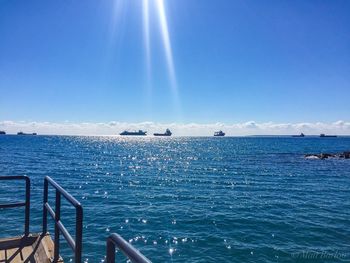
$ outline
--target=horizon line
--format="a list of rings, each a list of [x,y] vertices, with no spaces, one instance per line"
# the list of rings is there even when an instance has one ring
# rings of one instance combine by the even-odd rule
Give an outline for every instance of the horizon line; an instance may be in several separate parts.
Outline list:
[[[316,136],[323,133],[331,135],[346,136],[350,135],[350,121],[344,121],[340,120],[333,122],[310,122],[288,123],[264,122],[258,122],[252,121],[228,124],[219,122],[215,123],[196,123],[192,122],[184,123],[164,123],[147,121],[143,122],[119,122],[115,121],[105,122],[72,122],[68,121],[62,122],[56,122],[18,121],[5,120],[7,121],[0,121],[0,129],[10,134],[15,134],[21,131],[27,133],[34,133],[49,135],[109,136],[114,136],[125,130],[142,130],[149,131],[150,133],[162,131],[168,128],[172,131],[174,135],[181,136],[211,136],[215,131],[222,130],[228,135],[233,136],[282,136],[295,135],[303,133],[307,136]]]

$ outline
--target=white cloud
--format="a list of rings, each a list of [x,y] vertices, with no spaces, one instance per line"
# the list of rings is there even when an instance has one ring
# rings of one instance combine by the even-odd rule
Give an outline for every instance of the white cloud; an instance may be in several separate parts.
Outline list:
[[[231,124],[219,123],[206,124],[196,123],[160,123],[150,122],[130,123],[114,121],[103,123],[97,123],[87,122],[75,123],[67,121],[63,122],[40,122],[12,121],[9,120],[5,121],[0,121],[0,130],[3,130],[10,134],[20,131],[31,133],[36,132],[40,134],[80,135],[116,135],[125,130],[136,130],[140,129],[145,130],[150,134],[163,131],[168,127],[174,134],[179,136],[184,135],[203,136],[212,135],[214,131],[221,130],[225,131],[227,135],[237,136],[244,135],[279,135],[298,134],[302,132],[306,134],[317,134],[324,133],[329,134],[346,135],[350,135],[350,122],[340,120],[332,123],[314,122],[316,123],[277,123],[271,122],[259,123],[252,121]]]

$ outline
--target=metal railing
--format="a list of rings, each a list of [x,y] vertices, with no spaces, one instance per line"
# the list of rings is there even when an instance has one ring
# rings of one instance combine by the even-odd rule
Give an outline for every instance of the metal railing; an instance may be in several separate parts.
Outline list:
[[[0,181],[24,180],[26,189],[25,192],[25,201],[23,202],[12,203],[6,204],[0,204],[0,208],[8,208],[21,207],[25,206],[25,217],[24,222],[25,220],[24,227],[24,235],[27,236],[29,235],[29,231],[30,211],[30,181],[29,177],[25,176],[0,176]]]
[[[58,184],[47,175],[44,180],[43,212],[43,224],[42,235],[47,235],[47,217],[48,211],[55,223],[54,246],[54,257],[52,262],[57,262],[60,258],[59,254],[60,246],[60,234],[62,234],[73,251],[74,251],[75,263],[82,263],[82,232],[83,210],[81,204]],[[116,233],[112,233],[107,239],[106,260],[107,263],[114,263],[115,259],[116,247],[128,258],[135,263],[150,263],[152,262],[148,259],[129,243]],[[5,204],[0,204],[0,208],[12,208],[25,206],[25,226],[24,235],[29,236],[30,202],[30,179],[26,176],[0,176],[0,181],[11,180],[24,180],[26,184],[25,198],[26,197],[25,202],[21,202]],[[61,221],[61,195],[71,204],[75,207],[76,213],[75,238],[74,240]],[[48,202],[48,198],[49,184],[55,189],[55,212]]]
[[[131,262],[138,263],[150,263],[152,262],[143,255],[129,243],[125,240],[119,235],[115,233],[112,233],[107,239],[107,252],[106,250],[107,255],[106,260],[107,263],[114,263],[115,261],[115,253],[116,247],[125,254],[125,256],[129,258]]]
[[[43,212],[43,234],[47,234],[47,211],[55,222],[54,251],[54,257],[53,262],[57,262],[59,259],[60,241],[60,233],[62,233],[67,242],[71,248],[74,252],[75,262],[77,263],[81,263],[82,259],[82,230],[83,210],[81,204],[72,196],[53,180],[50,177],[46,176],[44,182],[44,189]],[[72,237],[61,221],[60,217],[61,215],[61,195],[71,204],[75,207],[76,213],[76,218],[75,241]],[[55,212],[51,207],[48,202],[48,189],[49,183],[56,190],[55,197]]]

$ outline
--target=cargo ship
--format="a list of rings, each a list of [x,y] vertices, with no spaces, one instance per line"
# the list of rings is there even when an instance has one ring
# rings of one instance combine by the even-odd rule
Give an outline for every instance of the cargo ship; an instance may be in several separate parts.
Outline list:
[[[172,134],[172,132],[168,129],[166,129],[165,133],[154,133],[154,136],[171,136]]]
[[[302,133],[298,134],[300,135],[292,135],[292,137],[304,137],[306,136]]]
[[[338,137],[336,135],[332,135],[320,134],[320,137],[324,138],[325,137]]]
[[[37,133],[25,133],[21,131],[22,132],[18,132],[17,135],[37,135]]]
[[[215,132],[214,135],[215,136],[225,136],[225,133],[224,132],[220,130],[220,131]]]
[[[119,134],[122,136],[143,136],[147,135],[147,131],[144,131],[140,130],[138,131],[124,131],[121,133]]]
[[[0,131],[0,135],[6,135],[6,132],[4,131]]]

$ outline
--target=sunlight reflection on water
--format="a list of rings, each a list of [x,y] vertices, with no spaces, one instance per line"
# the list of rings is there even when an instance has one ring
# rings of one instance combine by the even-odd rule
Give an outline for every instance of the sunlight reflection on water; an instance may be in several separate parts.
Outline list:
[[[263,257],[265,262],[275,262],[277,257],[284,262],[294,262],[290,254],[312,248],[348,251],[349,222],[347,218],[350,210],[349,192],[350,186],[350,163],[344,160],[309,160],[302,158],[306,148],[317,152],[327,147],[334,152],[350,148],[350,139],[341,138],[328,144],[317,139],[299,140],[284,138],[224,138],[217,140],[210,138],[171,138],[164,140],[153,138],[39,136],[30,138],[11,136],[1,137],[1,146],[0,174],[26,174],[32,178],[32,231],[40,231],[43,176],[49,175],[57,181],[84,205],[84,258],[90,262],[99,262],[104,259],[106,238],[110,233],[117,232],[155,262],[173,261],[210,262],[224,261],[255,262]],[[4,218],[16,215],[16,210],[0,213],[0,233],[8,236],[10,223]],[[62,211],[62,221],[71,230],[74,219],[69,208]],[[2,187],[0,198],[8,199],[11,195],[9,188]],[[63,253],[68,259],[71,251],[63,246]],[[16,231],[22,229],[19,223]]]

